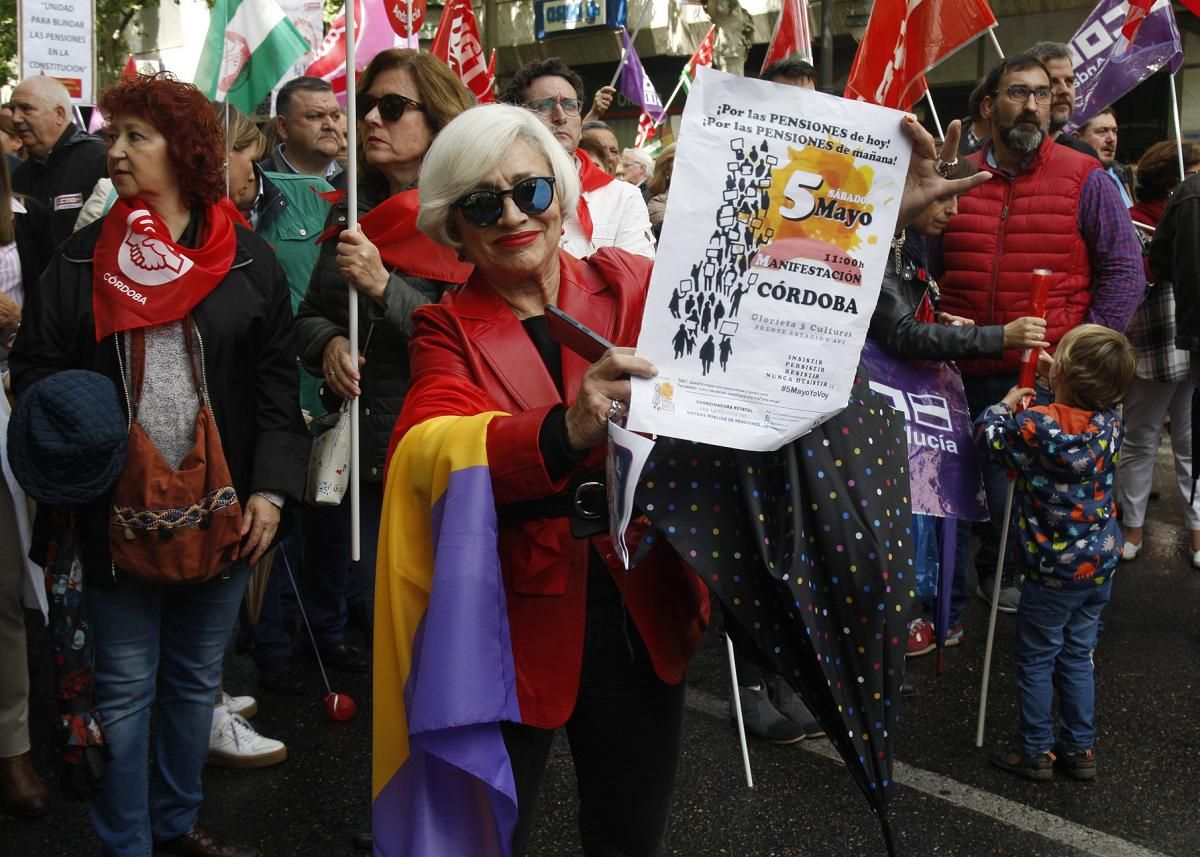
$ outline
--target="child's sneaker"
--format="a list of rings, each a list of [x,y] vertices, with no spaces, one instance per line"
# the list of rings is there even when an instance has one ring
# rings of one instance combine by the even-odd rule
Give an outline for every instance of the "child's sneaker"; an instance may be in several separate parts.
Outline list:
[[[909,625],[905,657],[914,657],[927,654],[937,647],[934,635],[934,626],[922,618],[916,618]]]
[[[1094,748],[1087,748],[1079,751],[1061,751],[1055,754],[1055,767],[1062,773],[1072,779],[1080,781],[1091,781],[1097,779],[1097,768]]]
[[[993,765],[1023,778],[1036,781],[1045,781],[1052,779],[1055,760],[1054,753],[1046,751],[1029,755],[1018,745],[996,748],[991,757],[991,761]]]
[[[957,646],[962,642],[964,633],[963,625],[959,624],[951,628],[947,633],[945,643],[945,647]]]

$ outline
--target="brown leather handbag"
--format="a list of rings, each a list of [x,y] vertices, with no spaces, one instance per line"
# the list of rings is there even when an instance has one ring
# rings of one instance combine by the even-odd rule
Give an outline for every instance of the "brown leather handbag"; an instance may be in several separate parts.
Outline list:
[[[136,419],[142,396],[145,365],[145,337],[142,328],[130,332],[130,433],[126,463],[114,489],[109,538],[110,550],[115,567],[147,580],[162,583],[198,583],[208,580],[232,565],[240,539],[241,511],[193,349],[193,325],[189,316],[184,324],[189,361],[200,404],[195,421],[195,444],[175,470],[170,467]]]

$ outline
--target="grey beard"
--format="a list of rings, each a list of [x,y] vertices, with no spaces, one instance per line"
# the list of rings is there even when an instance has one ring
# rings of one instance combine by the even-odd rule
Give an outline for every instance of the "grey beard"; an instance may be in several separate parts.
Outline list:
[[[1045,132],[1039,130],[1032,132],[1023,132],[1014,127],[1002,129],[1002,140],[1011,149],[1021,154],[1031,154],[1039,148],[1045,136]]]

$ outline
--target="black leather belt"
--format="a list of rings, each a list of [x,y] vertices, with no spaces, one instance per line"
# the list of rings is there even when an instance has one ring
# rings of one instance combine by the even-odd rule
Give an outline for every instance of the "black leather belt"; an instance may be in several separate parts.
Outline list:
[[[608,531],[608,508],[607,489],[600,472],[588,474],[565,491],[539,498],[508,503],[497,508],[499,523],[504,526],[514,526],[528,521],[568,517],[571,523],[572,534],[580,538]]]

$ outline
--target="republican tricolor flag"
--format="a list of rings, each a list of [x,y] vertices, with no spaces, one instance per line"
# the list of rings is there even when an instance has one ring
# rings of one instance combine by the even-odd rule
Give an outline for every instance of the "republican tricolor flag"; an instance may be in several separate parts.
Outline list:
[[[374,854],[378,857],[422,857],[436,855],[508,857],[517,814],[515,783],[499,724],[504,721],[521,722],[504,589],[498,553],[498,526],[486,445],[488,425],[498,412],[469,416],[436,416],[416,423],[397,444],[387,472],[376,575],[373,696],[372,782]]]

